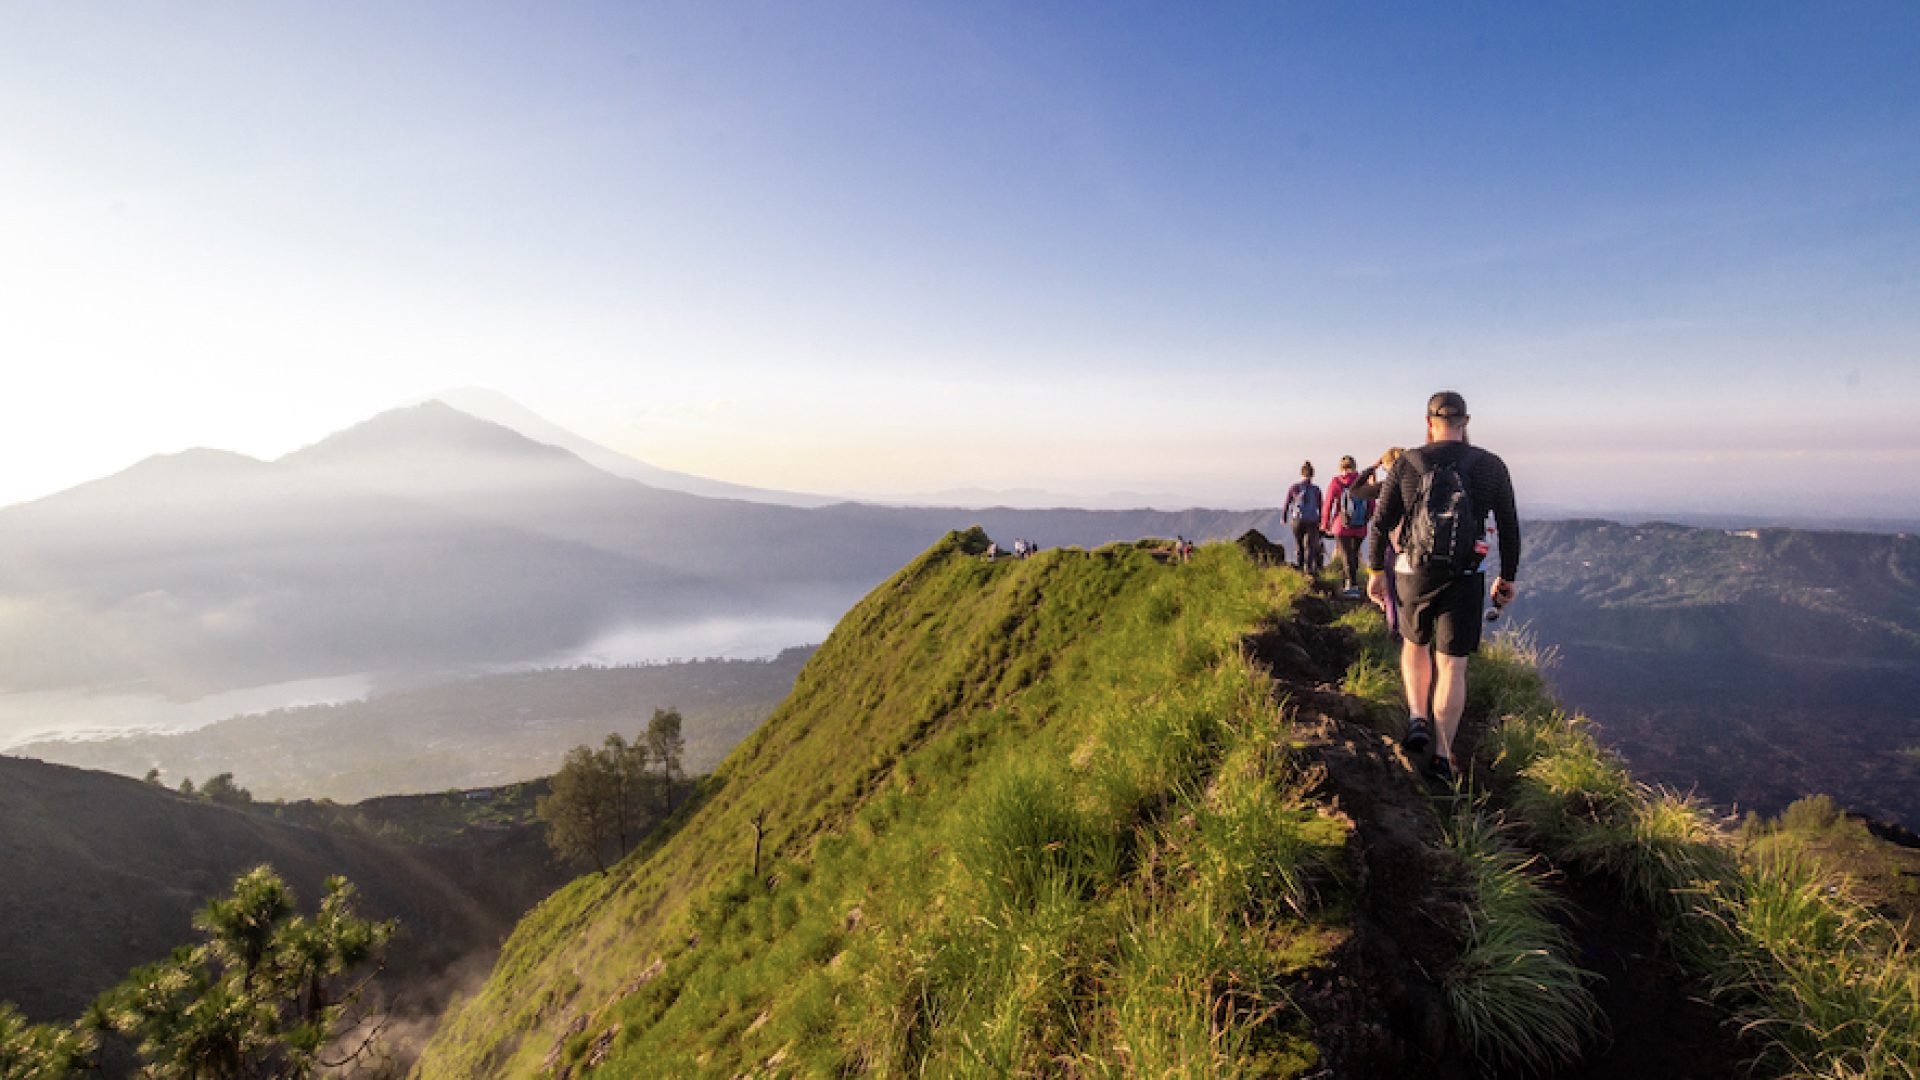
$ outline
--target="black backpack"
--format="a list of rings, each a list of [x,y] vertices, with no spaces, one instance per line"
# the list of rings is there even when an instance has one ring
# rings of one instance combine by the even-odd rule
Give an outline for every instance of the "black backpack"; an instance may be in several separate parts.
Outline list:
[[[1432,578],[1459,576],[1476,571],[1481,557],[1477,547],[1484,533],[1484,512],[1475,506],[1465,478],[1479,451],[1469,447],[1454,464],[1432,463],[1417,451],[1408,452],[1421,476],[1419,495],[1408,509],[1397,546],[1414,570]]]

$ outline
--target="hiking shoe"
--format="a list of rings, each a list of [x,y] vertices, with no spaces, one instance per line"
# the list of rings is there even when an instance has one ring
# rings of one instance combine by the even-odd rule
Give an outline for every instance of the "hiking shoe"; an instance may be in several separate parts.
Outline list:
[[[1438,784],[1450,787],[1456,783],[1456,776],[1449,758],[1436,756],[1430,760],[1426,770],[1427,777]]]
[[[1426,749],[1430,741],[1430,733],[1426,719],[1418,716],[1409,718],[1406,733],[1402,740],[1403,747],[1411,752],[1417,753]]]

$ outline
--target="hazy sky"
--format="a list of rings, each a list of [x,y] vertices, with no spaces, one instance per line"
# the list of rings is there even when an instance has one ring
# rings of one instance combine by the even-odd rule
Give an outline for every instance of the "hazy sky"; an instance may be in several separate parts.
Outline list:
[[[967,486],[1184,492],[1214,500],[1274,499],[1305,457],[1368,456],[1417,436],[1426,393],[1448,385],[1468,395],[1479,441],[1505,453],[1535,504],[1914,513],[1920,484],[1920,4],[1467,5],[1014,3],[356,4],[0,3],[0,503],[39,495],[169,450],[205,444],[271,457],[399,402],[454,385],[485,384],[586,435],[656,464],[745,483],[832,492],[908,492]]]

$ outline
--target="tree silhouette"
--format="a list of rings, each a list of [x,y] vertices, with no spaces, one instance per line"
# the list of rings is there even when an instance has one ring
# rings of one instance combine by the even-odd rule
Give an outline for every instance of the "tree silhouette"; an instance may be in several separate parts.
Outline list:
[[[222,772],[206,780],[200,789],[199,795],[217,803],[232,804],[247,804],[252,802],[251,792],[235,782],[233,772]]]
[[[630,847],[642,818],[642,803],[649,785],[649,754],[644,740],[629,745],[619,733],[611,733],[606,738],[599,756],[599,766],[604,771],[620,851],[623,855]]]

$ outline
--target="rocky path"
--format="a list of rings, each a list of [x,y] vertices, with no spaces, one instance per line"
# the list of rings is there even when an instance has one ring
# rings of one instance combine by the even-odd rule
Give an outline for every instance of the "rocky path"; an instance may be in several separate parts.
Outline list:
[[[1323,1078],[1423,1075],[1441,1080],[1491,1075],[1456,1039],[1446,1010],[1442,986],[1467,937],[1460,865],[1442,846],[1440,822],[1456,797],[1432,790],[1365,702],[1340,691],[1342,677],[1361,652],[1353,632],[1333,623],[1346,604],[1316,593],[1300,599],[1292,619],[1269,627],[1246,642],[1248,655],[1271,671],[1294,718],[1295,751],[1307,762],[1315,792],[1355,822],[1345,873],[1356,904],[1353,934],[1327,973],[1306,987],[1298,1000],[1325,1038]],[[1547,1075],[1564,1080],[1732,1080],[1746,1077],[1740,1048],[1722,1013],[1699,999],[1699,988],[1668,956],[1649,917],[1630,909],[1607,883],[1555,874],[1549,883],[1566,901],[1564,919],[1578,951],[1575,962],[1599,976],[1593,988],[1607,1025],[1581,1060]],[[1469,716],[1457,754],[1465,762],[1486,718]]]

